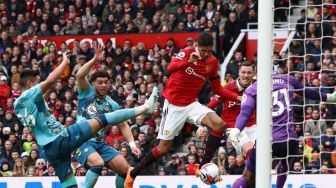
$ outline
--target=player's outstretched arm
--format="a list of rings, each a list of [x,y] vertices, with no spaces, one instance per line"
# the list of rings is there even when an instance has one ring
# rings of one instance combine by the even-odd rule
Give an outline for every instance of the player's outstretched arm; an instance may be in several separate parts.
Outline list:
[[[86,77],[89,73],[91,70],[93,65],[98,62],[102,61],[104,57],[104,47],[100,46],[99,45],[96,49],[95,47],[95,56],[89,61],[82,66],[78,71],[76,75],[76,79],[78,84],[79,90],[80,88],[83,92],[84,91],[88,88],[89,84],[89,83]]]
[[[62,64],[59,64],[55,70],[51,72],[45,81],[41,82],[40,86],[41,88],[42,93],[46,93],[49,88],[57,81],[62,73],[66,67],[67,66],[68,66],[70,61],[68,56],[64,52],[63,57],[63,59],[61,63]]]
[[[132,153],[136,155],[139,158],[141,155],[141,150],[137,148],[135,144],[133,135],[131,130],[128,124],[129,123],[124,122],[122,124],[121,122],[118,126],[122,134],[128,142],[132,151]]]
[[[214,93],[220,95],[222,99],[223,100],[227,99],[228,100],[241,100],[241,96],[240,96],[235,93],[224,88],[220,85],[220,80],[218,74],[215,77],[211,78],[210,77],[210,82],[212,89]]]

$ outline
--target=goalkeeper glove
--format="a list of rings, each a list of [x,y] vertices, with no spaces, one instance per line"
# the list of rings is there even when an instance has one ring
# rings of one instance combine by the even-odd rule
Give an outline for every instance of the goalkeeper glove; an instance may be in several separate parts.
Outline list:
[[[336,91],[330,94],[326,94],[327,96],[327,100],[325,101],[330,102],[336,102]]]
[[[228,129],[227,135],[228,137],[231,141],[233,145],[237,145],[239,143],[239,139],[240,131],[238,128],[234,128],[229,130]]]

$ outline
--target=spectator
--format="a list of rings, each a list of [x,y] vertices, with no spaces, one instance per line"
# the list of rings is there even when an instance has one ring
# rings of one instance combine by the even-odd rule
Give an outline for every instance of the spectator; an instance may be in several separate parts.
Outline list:
[[[114,140],[118,139],[119,140],[124,140],[124,138],[119,129],[117,125],[114,125],[110,127],[106,133],[106,135],[104,139],[110,146],[113,146]]]
[[[25,166],[24,162],[22,158],[17,158],[15,161],[13,171],[13,176],[20,177],[21,177],[25,176],[26,172],[25,170]]]
[[[42,176],[45,172],[46,174],[47,169],[46,167],[46,163],[44,159],[40,158],[38,159],[37,159],[35,164],[36,172],[36,176]]]
[[[11,93],[11,88],[8,84],[8,80],[6,76],[2,75],[0,78],[0,106],[4,108],[7,108],[6,103],[7,99],[10,97]]]
[[[26,171],[25,177],[26,176],[27,177],[31,177],[36,176],[36,171],[34,166],[29,166]]]
[[[188,164],[185,165],[186,171],[187,169],[187,174],[190,175],[195,175],[196,168],[197,169],[199,168],[199,164],[196,164],[196,160],[195,155],[191,154],[192,155],[188,155],[187,158]]]
[[[323,120],[319,120],[319,115],[320,117],[319,110],[315,109],[312,113],[312,119],[307,120],[304,127],[304,131],[307,132],[307,131],[311,133],[313,137],[314,136],[320,136],[320,135],[325,133],[327,126],[326,122]]]

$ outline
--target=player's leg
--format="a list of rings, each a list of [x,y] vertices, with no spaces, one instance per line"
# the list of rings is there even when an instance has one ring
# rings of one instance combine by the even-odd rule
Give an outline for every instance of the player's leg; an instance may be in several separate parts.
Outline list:
[[[255,172],[256,156],[256,148],[254,147],[251,152],[251,153],[250,157],[246,160],[246,164],[245,169],[242,176],[235,181],[232,186],[232,188],[244,188],[248,187],[251,181],[254,177]]]
[[[73,172],[71,166],[71,159],[69,154],[62,144],[66,137],[60,136],[54,140],[54,141],[43,147],[47,160],[52,164],[59,179],[61,183],[63,188],[77,188],[77,183],[75,177],[73,176]]]
[[[205,164],[205,163],[209,163],[213,157],[213,156],[221,142],[225,128],[225,124],[218,115],[214,112],[209,112],[202,120],[202,124],[210,128],[211,129],[206,142],[205,155],[202,161],[202,162],[201,166]]]
[[[164,155],[165,155],[169,152],[171,147],[173,144],[173,138],[170,140],[163,140],[161,139],[158,146],[154,147],[141,161],[135,168],[129,168],[127,174],[125,182],[125,188],[131,188],[133,187],[133,183],[135,178],[141,171],[142,170],[150,165]]]
[[[154,87],[151,95],[147,101],[143,105],[129,109],[125,109],[119,110],[112,112],[101,114],[95,119],[88,120],[93,133],[94,134],[96,134],[101,128],[109,125],[113,125],[118,124],[131,118],[138,115],[146,113],[154,113],[156,108],[156,105],[158,98],[159,95],[157,87]]]
[[[85,180],[85,188],[93,188],[96,183],[104,165],[104,161],[103,159],[97,151],[97,146],[96,142],[90,141],[88,141],[72,153],[75,158],[80,164],[88,169]]]
[[[126,177],[127,171],[130,166],[127,161],[123,156],[121,156],[119,152],[113,148],[112,148],[105,143],[103,142],[95,142],[100,145],[97,147],[97,151],[100,155],[105,165],[107,165],[108,168],[112,170],[118,174],[116,178],[115,185],[116,183],[116,188],[123,188],[124,186],[124,182]]]
[[[287,153],[290,155],[296,155],[298,150],[298,141],[296,140],[291,140],[287,141],[274,143],[272,145],[273,156],[279,157],[281,158],[285,158],[287,157]],[[277,174],[277,180],[276,182],[277,188],[282,188],[284,185],[286,181],[287,177],[288,167],[292,167],[294,160],[290,157],[287,159],[280,160],[276,168]]]
[[[180,131],[183,127],[187,117],[188,112],[189,113],[191,106],[183,107],[179,107],[169,103],[168,100],[165,100],[163,108],[163,114],[158,135],[158,139],[160,139],[159,145],[152,149],[142,160],[134,169],[129,169],[127,175],[125,182],[125,188],[131,188],[133,184],[135,177],[139,174],[141,170],[145,168],[157,160],[162,156],[168,153],[173,143],[174,137],[178,135]]]

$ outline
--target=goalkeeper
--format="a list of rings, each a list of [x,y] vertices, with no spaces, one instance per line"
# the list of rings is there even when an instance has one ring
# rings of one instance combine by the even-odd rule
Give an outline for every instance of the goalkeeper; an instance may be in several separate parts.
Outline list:
[[[299,91],[302,93],[303,89],[308,98],[315,100],[320,100],[330,102],[336,102],[336,92],[329,94],[320,93],[319,91],[314,89],[304,88],[303,84],[294,77],[286,74],[281,75],[273,75],[273,105],[272,120],[273,118],[272,137],[273,141],[272,148],[272,153],[274,157],[283,158],[285,159],[280,160],[276,168],[278,176],[276,182],[277,188],[282,188],[284,185],[287,177],[286,173],[288,168],[286,159],[287,155],[295,155],[298,149],[298,138],[293,121],[293,110],[291,104],[294,98],[294,92]],[[256,108],[257,84],[256,81],[253,85],[246,89],[241,102],[241,110],[236,122],[236,128],[231,130],[228,134],[229,138],[233,141],[233,144],[237,144],[249,138],[240,130],[243,130],[246,123],[250,116]],[[242,176],[234,182],[232,188],[244,188],[249,186],[249,182],[254,177],[255,171],[256,148],[254,146],[251,150],[251,155],[247,160],[245,170]],[[289,161],[288,165],[291,165],[291,161]]]

